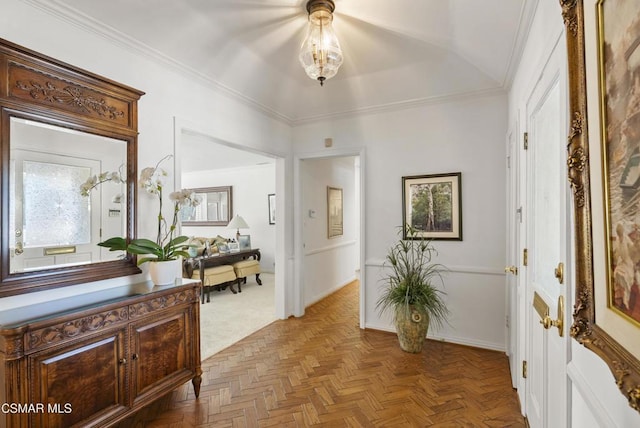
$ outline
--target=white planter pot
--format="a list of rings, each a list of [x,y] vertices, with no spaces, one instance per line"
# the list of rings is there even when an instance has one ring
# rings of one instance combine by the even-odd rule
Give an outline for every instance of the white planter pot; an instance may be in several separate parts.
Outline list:
[[[154,285],[165,285],[174,284],[175,280],[178,276],[180,271],[180,259],[175,260],[156,262],[149,262],[149,271],[151,279]]]

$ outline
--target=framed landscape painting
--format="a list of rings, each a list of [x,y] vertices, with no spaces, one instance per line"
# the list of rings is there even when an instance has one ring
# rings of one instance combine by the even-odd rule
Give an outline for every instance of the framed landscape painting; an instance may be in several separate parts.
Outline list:
[[[343,192],[342,188],[331,187],[327,186],[327,206],[328,210],[327,214],[328,218],[328,237],[331,238],[343,235]]]
[[[413,238],[418,239],[424,238],[436,240],[462,240],[461,172],[455,173],[437,174],[402,177],[403,215],[403,239],[411,239],[407,234],[407,226],[411,226],[415,233]]]
[[[275,194],[268,194],[268,209],[269,223],[270,225],[274,225],[276,220],[276,215],[275,211],[276,205],[275,198]]]

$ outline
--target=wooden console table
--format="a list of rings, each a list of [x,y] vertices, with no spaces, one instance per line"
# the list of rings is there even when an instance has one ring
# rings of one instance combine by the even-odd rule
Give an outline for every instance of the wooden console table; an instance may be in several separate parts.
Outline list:
[[[200,275],[200,280],[203,285],[203,295],[206,289],[207,293],[209,287],[204,285],[204,272],[206,268],[214,267],[224,265],[230,265],[236,262],[252,258],[260,262],[261,256],[260,250],[257,247],[256,249],[252,249],[222,254],[216,254],[209,256],[192,258],[185,261],[184,268],[186,276],[190,278],[194,269],[199,269]],[[231,286],[235,294],[235,291],[232,284]]]
[[[199,311],[200,281],[179,278],[174,285],[154,287],[150,282],[119,287],[0,312],[0,398],[7,411],[0,412],[0,427],[24,427],[65,428],[73,426],[92,427],[105,427],[113,425],[131,415],[139,409],[188,381],[192,381],[196,397],[200,393],[201,376]]]

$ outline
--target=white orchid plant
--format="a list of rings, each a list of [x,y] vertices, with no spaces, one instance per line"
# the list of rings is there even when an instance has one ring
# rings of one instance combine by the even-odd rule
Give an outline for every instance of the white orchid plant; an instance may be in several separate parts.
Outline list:
[[[157,238],[155,242],[144,238],[134,239],[127,244],[126,239],[121,237],[113,237],[97,244],[112,251],[123,251],[133,254],[148,256],[138,258],[138,265],[148,262],[154,262],[174,260],[181,256],[189,257],[187,250],[191,245],[184,243],[188,240],[187,236],[174,236],[178,223],[180,210],[184,206],[196,207],[201,202],[193,190],[185,189],[173,192],[168,196],[173,202],[173,217],[170,227],[162,213],[163,201],[163,178],[167,176],[167,172],[159,166],[162,162],[172,157],[172,155],[168,155],[163,158],[153,167],[144,168],[141,172],[138,185],[150,195],[157,195],[159,202]],[[82,185],[80,191],[82,195],[88,196],[93,189],[106,182],[123,183],[127,181],[120,172],[105,172],[98,175],[92,176]]]

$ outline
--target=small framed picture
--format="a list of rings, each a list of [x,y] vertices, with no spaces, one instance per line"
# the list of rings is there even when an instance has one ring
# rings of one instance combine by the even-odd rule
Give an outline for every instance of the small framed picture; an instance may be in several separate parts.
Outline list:
[[[250,235],[240,235],[238,239],[238,242],[240,251],[247,250],[251,249],[251,242]]]
[[[228,244],[229,252],[233,253],[234,252],[239,252],[239,244],[236,242],[232,242]]]
[[[328,238],[343,236],[343,189],[329,186],[327,188],[327,222]]]
[[[226,254],[230,252],[229,245],[227,244],[218,244],[218,250],[220,254]]]
[[[275,222],[275,194],[269,194],[268,197],[268,206],[269,224],[274,226]]]

